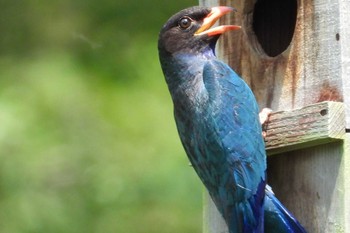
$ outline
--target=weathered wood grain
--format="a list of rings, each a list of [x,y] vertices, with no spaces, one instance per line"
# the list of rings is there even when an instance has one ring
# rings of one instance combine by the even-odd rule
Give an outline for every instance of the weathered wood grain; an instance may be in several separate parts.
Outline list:
[[[268,155],[271,155],[310,147],[328,143],[343,139],[345,135],[345,121],[344,104],[339,102],[324,102],[316,104],[310,105],[303,108],[290,111],[281,111],[272,113],[269,119],[266,130],[266,147]]]
[[[343,88],[345,108],[346,115],[347,129],[350,129],[350,22],[350,1],[346,0],[340,0],[339,3],[339,19],[341,23],[339,31],[336,38],[340,41],[341,47],[341,74],[343,82]]]
[[[327,144],[268,157],[268,182],[273,189],[277,197],[297,218],[309,233],[349,233],[349,218],[345,218],[349,215],[349,180],[346,175],[349,170],[349,156],[344,156],[345,145],[349,150],[349,136],[346,134],[346,140]]]

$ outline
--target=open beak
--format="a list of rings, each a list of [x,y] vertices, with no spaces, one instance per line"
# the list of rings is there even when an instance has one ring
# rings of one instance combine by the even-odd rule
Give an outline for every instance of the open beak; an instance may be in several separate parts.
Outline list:
[[[214,7],[212,8],[210,13],[203,19],[203,23],[201,27],[196,31],[194,35],[197,36],[203,35],[212,36],[223,34],[224,32],[232,30],[236,30],[241,29],[241,27],[236,25],[222,25],[217,27],[211,28],[217,21],[220,18],[224,15],[235,10],[234,8],[225,6],[217,6],[219,7]]]

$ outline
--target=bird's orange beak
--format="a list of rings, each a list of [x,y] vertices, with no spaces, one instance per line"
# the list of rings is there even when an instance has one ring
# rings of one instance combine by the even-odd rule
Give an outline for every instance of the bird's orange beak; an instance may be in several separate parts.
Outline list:
[[[222,25],[217,27],[211,28],[217,21],[220,18],[224,15],[235,10],[234,8],[225,6],[217,6],[219,7],[214,7],[212,8],[210,13],[203,19],[203,23],[201,27],[196,31],[194,35],[197,36],[203,35],[205,34],[209,36],[213,36],[222,34],[227,31],[241,29],[241,27],[236,25]]]

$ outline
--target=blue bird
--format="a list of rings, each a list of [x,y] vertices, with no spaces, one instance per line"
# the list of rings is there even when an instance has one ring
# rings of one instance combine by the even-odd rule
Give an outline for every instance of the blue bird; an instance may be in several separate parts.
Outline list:
[[[261,125],[259,119],[259,110],[258,105],[252,92],[245,82],[226,64],[218,60],[215,55],[215,46],[220,35],[227,31],[240,29],[239,25],[225,25],[212,28],[213,24],[222,16],[234,10],[233,8],[220,6],[211,8],[203,7],[192,7],[181,11],[170,18],[160,31],[158,43],[159,56],[161,65],[174,105],[174,115],[180,139],[193,167],[208,191],[217,208],[225,220],[230,233],[289,233],[293,232],[300,233],[306,232],[298,222],[275,197],[271,190],[266,184],[266,154]]]

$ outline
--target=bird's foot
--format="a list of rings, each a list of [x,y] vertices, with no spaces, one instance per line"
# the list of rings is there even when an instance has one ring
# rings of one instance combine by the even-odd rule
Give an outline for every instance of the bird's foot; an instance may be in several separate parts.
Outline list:
[[[273,109],[268,108],[264,108],[260,111],[259,115],[259,119],[262,126],[262,133],[264,140],[266,136],[266,131],[269,118],[270,114],[271,116],[272,110]]]

